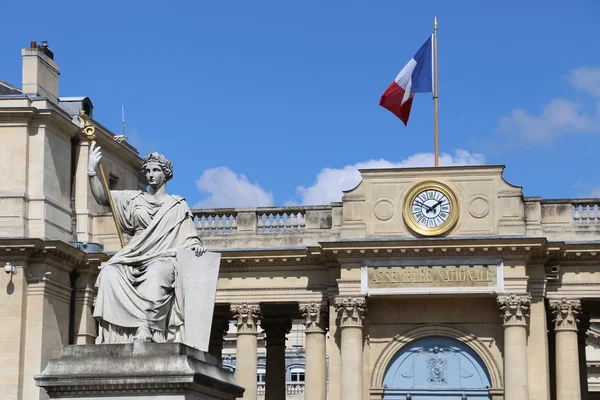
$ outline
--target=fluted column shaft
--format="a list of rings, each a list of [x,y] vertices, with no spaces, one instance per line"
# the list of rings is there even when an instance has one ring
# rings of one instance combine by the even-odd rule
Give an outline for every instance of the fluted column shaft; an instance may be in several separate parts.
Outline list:
[[[341,390],[344,400],[363,400],[363,322],[366,312],[366,301],[364,297],[340,297],[335,299],[335,304],[341,331]]]
[[[579,363],[578,338],[578,332],[579,316],[581,312],[581,302],[578,300],[568,300],[564,298],[561,300],[554,300],[550,301],[550,308],[554,316],[554,322],[556,354],[556,395],[557,400],[581,400],[581,393]]]
[[[260,309],[258,305],[249,305],[244,303],[240,305],[232,305],[231,310],[236,322],[237,332],[236,371],[235,373],[237,384],[245,388],[243,399],[252,400],[257,400],[257,326],[260,314]]]
[[[276,317],[274,318],[262,318],[261,327],[265,330],[266,336],[266,367],[265,400],[276,400],[285,399],[286,395],[286,378],[285,349],[286,335],[290,332],[291,326],[291,320],[286,317]]]
[[[309,304],[303,304],[298,307],[304,318],[306,340],[305,349],[305,390],[304,395],[305,399],[326,400],[327,396],[326,377],[326,348],[325,327],[326,315],[324,311],[326,307],[320,303],[313,302]]]
[[[528,368],[527,357],[527,321],[531,304],[531,296],[527,294],[499,296],[497,300],[502,314],[504,329],[504,400],[529,400]]]

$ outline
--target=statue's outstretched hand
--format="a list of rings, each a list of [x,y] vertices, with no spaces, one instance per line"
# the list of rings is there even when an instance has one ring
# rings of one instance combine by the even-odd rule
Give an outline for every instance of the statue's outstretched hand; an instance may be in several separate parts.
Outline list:
[[[102,147],[96,147],[96,142],[92,141],[90,148],[90,151],[88,163],[88,173],[95,173],[97,167],[102,157],[101,148]]]
[[[199,244],[195,245],[192,245],[190,250],[194,251],[195,255],[198,257],[202,256],[206,251],[206,248]]]

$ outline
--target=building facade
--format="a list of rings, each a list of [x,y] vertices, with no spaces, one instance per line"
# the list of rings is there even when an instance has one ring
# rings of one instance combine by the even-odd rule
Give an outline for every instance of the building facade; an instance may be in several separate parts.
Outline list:
[[[221,252],[222,258],[209,352],[221,358],[224,367],[235,371],[238,383],[246,388],[244,398],[332,400],[453,399],[559,400],[600,399],[600,199],[569,199],[551,200],[523,196],[522,189],[503,180],[503,166],[481,166],[363,170],[361,184],[344,193],[342,202],[318,206],[193,210],[200,238],[209,250]],[[0,81],[0,169],[8,183],[0,194],[0,263],[6,270],[0,318],[0,391],[6,399],[43,399],[47,397],[32,380],[59,351],[62,344],[93,344],[98,330],[92,317],[97,267],[120,247],[108,209],[97,205],[89,192],[86,173],[88,145],[80,134],[79,109],[94,117],[90,98],[58,96],[58,68],[48,47],[33,44],[23,51],[23,83],[21,89]],[[145,185],[138,171],[141,161],[135,149],[95,122],[99,145],[103,146],[105,167],[113,188],[134,189]]]

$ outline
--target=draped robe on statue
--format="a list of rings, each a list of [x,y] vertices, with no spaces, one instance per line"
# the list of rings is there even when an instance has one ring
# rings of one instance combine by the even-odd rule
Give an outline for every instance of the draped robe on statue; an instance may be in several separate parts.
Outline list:
[[[133,237],[127,245],[102,266],[96,285],[98,292],[93,316],[100,321],[99,343],[115,343],[132,342],[138,327],[145,325],[151,329],[154,342],[173,341],[181,342],[185,340],[183,325],[184,319],[184,310],[181,266],[176,259],[177,250],[195,245],[201,245],[193,222],[191,210],[183,198],[171,195],[162,203],[152,202],[144,191],[111,191],[117,217],[123,232]]]

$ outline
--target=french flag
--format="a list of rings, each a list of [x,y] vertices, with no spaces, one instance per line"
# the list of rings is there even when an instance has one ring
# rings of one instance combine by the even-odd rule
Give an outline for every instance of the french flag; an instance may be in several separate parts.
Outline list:
[[[432,37],[429,38],[400,72],[392,84],[387,89],[382,96],[379,104],[394,114],[407,125],[410,113],[413,98],[415,93],[425,93],[433,91],[432,86],[433,75],[432,60]]]

